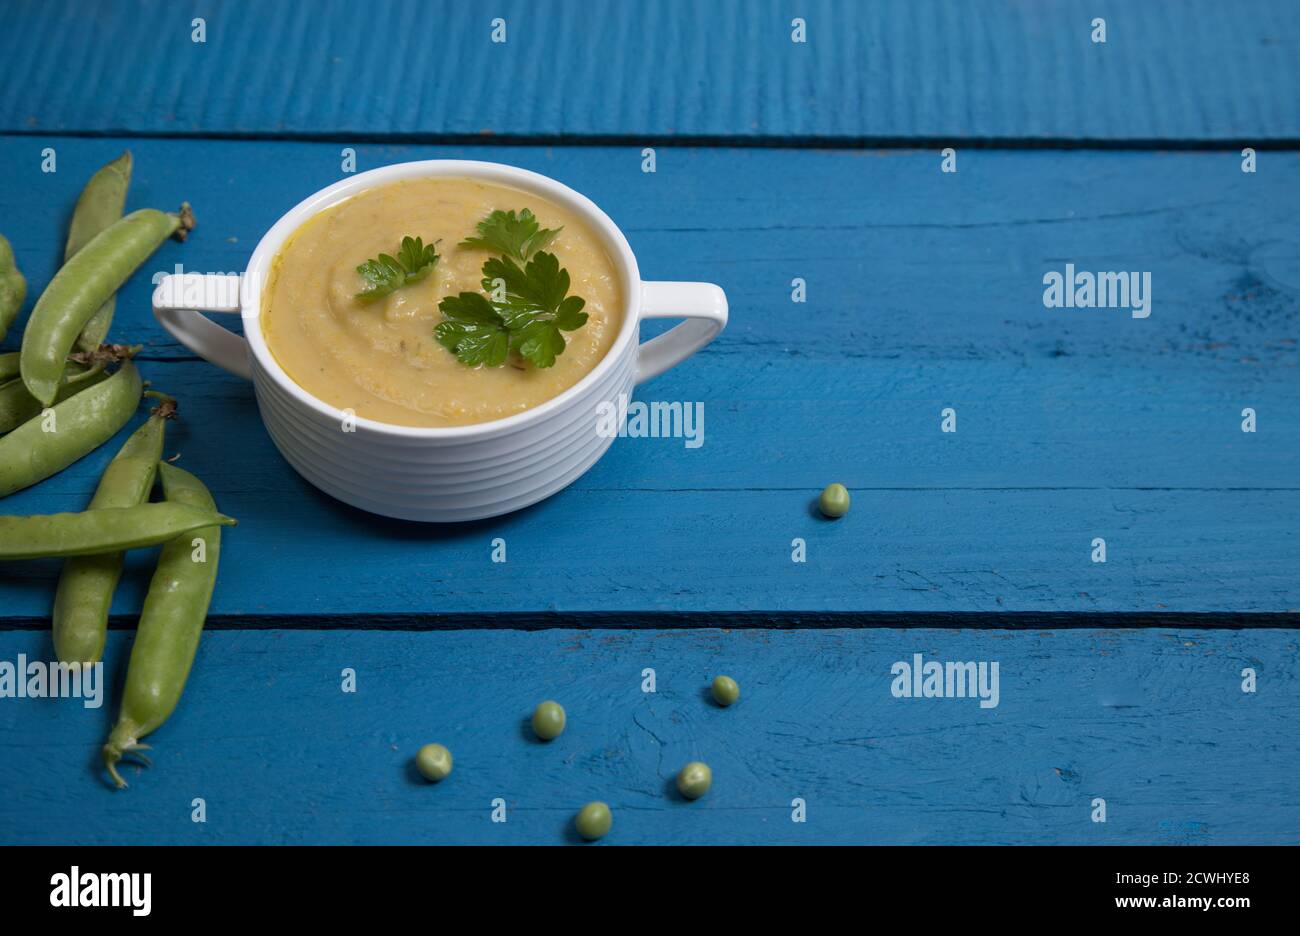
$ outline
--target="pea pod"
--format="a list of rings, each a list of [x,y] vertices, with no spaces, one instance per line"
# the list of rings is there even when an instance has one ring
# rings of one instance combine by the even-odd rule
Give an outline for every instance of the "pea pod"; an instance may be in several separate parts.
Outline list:
[[[11,246],[4,237],[0,235],[0,342],[4,339],[9,328],[15,320],[22,306],[26,296],[26,280],[16,266]]]
[[[220,548],[220,526],[211,526],[177,538],[163,547],[141,614],[129,662],[126,685],[118,720],[101,752],[106,768],[119,787],[127,786],[115,767],[125,754],[131,754],[147,763],[139,740],[163,724],[178,704],[194,659],[215,584]],[[194,475],[164,462],[159,467],[167,503],[215,513],[216,506],[206,487]]]
[[[71,222],[65,250],[65,263],[102,231],[121,218],[132,171],[132,156],[128,150],[123,155],[102,167],[89,180],[78,199]],[[94,351],[107,335],[114,314],[115,297],[111,294],[82,330],[75,347],[84,351]]]
[[[39,414],[42,410],[41,404],[27,392],[25,385],[19,378],[0,385],[0,436],[11,431]],[[103,362],[89,368],[70,363],[55,398],[56,403],[66,399],[108,378]]]
[[[67,559],[59,579],[53,609],[53,640],[58,659],[65,663],[92,663],[100,660],[105,641],[110,605],[123,568],[124,553],[119,552],[92,556],[80,556]],[[162,454],[166,421],[174,415],[175,405],[172,398],[157,394],[163,401],[146,422],[133,433],[105,470],[89,505],[89,510],[129,507],[146,502],[153,485],[159,460]]]
[[[214,525],[235,525],[234,519],[206,510],[179,503],[148,503],[131,507],[98,509],[75,513],[23,516],[0,516],[0,560],[97,555],[157,545],[189,532]]]
[[[0,438],[0,497],[7,496],[57,473],[106,442],[128,421],[137,408],[144,388],[138,370],[129,359],[108,379],[59,403]]]
[[[20,376],[19,363],[20,352],[9,352],[0,354],[0,385]],[[4,337],[0,334],[0,338]]]
[[[129,214],[98,234],[63,265],[36,303],[23,335],[20,363],[21,375],[31,395],[47,406],[53,401],[70,351],[86,324],[142,263],[172,234],[182,238],[195,223],[187,205],[183,205],[179,214],[169,214],[151,209],[143,209]]]

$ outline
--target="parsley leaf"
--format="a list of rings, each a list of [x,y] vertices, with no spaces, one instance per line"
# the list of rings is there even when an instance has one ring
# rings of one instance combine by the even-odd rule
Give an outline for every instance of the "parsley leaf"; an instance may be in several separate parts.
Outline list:
[[[420,237],[405,236],[402,241],[396,258],[387,254],[382,254],[359,265],[356,270],[368,283],[367,288],[355,294],[356,298],[366,303],[388,295],[401,288],[424,279],[431,273],[440,256],[436,253],[436,242],[425,246]]]
[[[473,366],[481,363],[494,368],[504,363],[510,349],[511,333],[493,305],[479,293],[463,292],[456,296],[447,296],[440,303],[440,309],[446,318],[436,327],[435,336],[439,343],[455,354],[461,363]]]
[[[556,256],[542,251],[522,269],[511,259],[506,257],[488,259],[483,266],[483,287],[490,292],[495,289],[497,280],[504,282],[506,291],[506,303],[516,307],[554,312],[565,297],[569,288],[570,280],[567,270],[560,268]]]
[[[491,258],[484,263],[482,286],[490,293],[495,292],[499,283],[504,284],[504,300],[491,302],[512,334],[512,349],[541,368],[553,366],[556,356],[565,350],[565,340],[559,332],[576,330],[587,322],[588,314],[582,311],[586,301],[579,296],[567,296],[571,278],[552,253],[540,252],[521,269],[510,257]]]
[[[539,229],[539,223],[531,211],[525,208],[520,211],[517,217],[514,211],[495,210],[476,225],[480,236],[465,239],[458,246],[474,249],[485,249],[523,261],[528,260],[533,254],[549,245],[562,229]]]
[[[567,344],[554,320],[534,319],[513,336],[517,342],[516,349],[520,355],[541,369],[553,366],[557,355],[563,353]]]
[[[552,254],[540,252],[522,268],[509,258],[491,258],[483,264],[483,287],[490,293],[496,290],[498,280],[505,284],[505,297],[498,302],[478,293],[465,292],[444,298],[439,305],[446,319],[436,329],[437,340],[455,354],[463,364],[499,366],[511,350],[540,368],[551,367],[567,345],[561,331],[577,330],[587,322],[588,314],[582,311],[586,301],[579,296],[567,296],[571,279]]]
[[[563,229],[542,229],[529,208],[518,212],[495,210],[476,225],[479,236],[467,238],[458,245],[463,248],[487,250],[499,254],[483,263],[481,284],[487,296],[466,291],[443,299],[439,305],[445,320],[436,327],[435,338],[466,365],[500,366],[513,353],[541,368],[551,367],[567,345],[562,332],[580,329],[588,320],[583,297],[568,295],[572,280],[555,255],[544,250]]]

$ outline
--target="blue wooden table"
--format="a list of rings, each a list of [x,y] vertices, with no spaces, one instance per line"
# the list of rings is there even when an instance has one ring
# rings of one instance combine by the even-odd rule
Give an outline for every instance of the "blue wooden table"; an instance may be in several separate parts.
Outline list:
[[[986,842],[1300,842],[1297,630],[1300,625],[1300,198],[1300,7],[1287,3],[802,3],[803,44],[782,3],[376,3],[256,4],[229,2],[11,3],[0,42],[0,224],[32,286],[28,308],[58,266],[72,202],[90,172],[129,146],[136,162],[128,208],[193,203],[200,224],[188,244],[168,244],[120,292],[114,338],[141,344],[144,376],[182,401],[167,445],[241,524],[227,535],[208,630],[180,710],[155,736],[156,766],[115,794],[95,771],[98,746],[112,721],[153,553],[133,554],[115,600],[104,705],[0,697],[0,842],[570,842],[572,812],[591,798],[611,803],[617,843]],[[265,229],[302,197],[340,178],[345,147],[358,168],[447,156],[506,162],[548,174],[592,197],[624,229],[647,278],[715,281],[729,293],[732,322],[717,342],[636,395],[705,405],[704,443],[625,438],[568,490],[522,513],[466,525],[430,526],[379,519],[330,500],[289,469],[260,425],[251,387],[194,358],[152,321],[150,276],[174,269],[239,272]],[[57,562],[0,567],[0,661],[51,658],[48,622]],[[1066,267],[1151,273],[1152,311],[1045,308],[1043,275]],[[896,664],[921,660],[998,663],[999,701],[897,697]],[[47,482],[4,500],[6,514],[81,510],[121,437]],[[544,697],[564,702],[571,727],[551,746],[531,741],[524,720]],[[457,772],[434,788],[412,774],[413,751],[435,739],[454,749]],[[714,766],[715,790],[691,805],[670,792],[675,769],[695,758]],[[826,522],[812,504],[830,480],[854,492],[850,516]],[[743,702],[722,711],[704,693],[718,671],[739,679]]]

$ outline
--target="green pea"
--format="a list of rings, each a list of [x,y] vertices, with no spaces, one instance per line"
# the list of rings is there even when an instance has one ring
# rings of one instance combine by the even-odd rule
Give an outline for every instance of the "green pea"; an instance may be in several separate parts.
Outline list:
[[[109,378],[54,405],[48,417],[43,413],[33,417],[0,439],[0,498],[30,486],[58,472],[99,447],[127,423],[136,410],[143,392],[142,382],[138,369],[128,360]]]
[[[825,488],[819,497],[819,506],[822,513],[829,518],[839,518],[846,514],[850,507],[850,495],[844,485],[837,483],[833,483]]]
[[[63,374],[67,357],[84,328],[119,288],[170,235],[183,238],[195,223],[187,205],[183,205],[180,214],[169,214],[151,209],[142,209],[128,215],[100,232],[70,258],[56,274],[35,304],[23,335],[20,363],[22,378],[32,396],[47,406],[52,402]]]
[[[92,663],[100,660],[105,640],[110,605],[123,568],[124,553],[72,557],[66,561],[58,582],[53,607],[53,640],[58,659],[65,663]],[[105,470],[89,505],[90,509],[129,507],[148,501],[162,453],[166,421],[175,413],[175,402],[169,397],[149,391],[164,401],[145,422],[132,434]],[[168,465],[170,472],[181,470]]]
[[[679,772],[676,779],[677,789],[683,797],[692,800],[698,799],[709,791],[712,781],[712,772],[706,763],[696,761],[686,764]]]
[[[17,378],[20,374],[20,353],[16,351],[0,354],[0,385]]]
[[[65,263],[98,234],[121,218],[132,171],[132,156],[128,150],[123,155],[102,167],[90,178],[77,201],[70,226],[65,248]],[[76,342],[76,347],[83,351],[94,351],[106,337],[114,314],[115,298],[111,294],[83,329]]]
[[[3,340],[9,328],[15,320],[22,306],[26,296],[26,280],[16,266],[10,243],[0,235],[0,340]]]
[[[575,819],[575,826],[580,836],[589,841],[600,839],[608,833],[612,826],[612,814],[608,805],[600,801],[594,801],[587,804],[580,810]]]
[[[164,544],[143,604],[131,653],[119,716],[102,751],[103,762],[120,788],[126,785],[116,770],[116,763],[126,754],[145,761],[138,751],[148,747],[139,741],[167,721],[179,702],[197,650],[217,575],[221,539],[220,526],[212,523],[174,538]],[[216,506],[208,489],[192,474],[165,462],[157,466],[162,480],[165,503],[147,506],[171,506],[217,517]]]
[[[416,756],[416,765],[421,775],[431,782],[439,782],[449,776],[453,768],[453,758],[451,752],[444,746],[440,744],[425,744],[418,752]]]
[[[533,730],[540,739],[548,741],[557,737],[564,731],[566,724],[566,713],[562,706],[550,699],[539,704],[533,713],[531,722]]]
[[[43,408],[39,401],[30,395],[21,379],[16,379],[0,385],[0,436],[11,431],[41,413]],[[55,403],[61,402],[90,387],[107,379],[109,375],[102,361],[90,367],[84,367],[80,364],[69,363],[55,397]]]
[[[107,554],[161,544],[207,527],[235,525],[236,520],[215,512],[178,502],[143,503],[134,507],[94,509],[78,513],[22,516],[0,516],[0,560],[13,560]]]
[[[714,678],[711,687],[712,697],[718,705],[725,707],[730,706],[740,698],[740,689],[736,681],[729,676],[721,675]]]

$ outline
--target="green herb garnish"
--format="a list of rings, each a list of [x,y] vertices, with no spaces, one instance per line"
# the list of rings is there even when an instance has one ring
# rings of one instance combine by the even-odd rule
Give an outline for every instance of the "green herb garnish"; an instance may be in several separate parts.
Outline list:
[[[435,251],[436,242],[425,247],[421,238],[406,236],[402,241],[396,258],[385,253],[360,265],[355,269],[369,284],[365,290],[355,294],[356,298],[366,303],[388,295],[401,288],[424,279],[431,273],[439,258]]]
[[[526,208],[520,211],[517,218],[514,211],[494,211],[476,225],[481,236],[468,238],[462,241],[458,246],[474,249],[483,249],[502,254],[521,261],[527,261],[533,254],[549,245],[562,229],[539,229],[539,224],[532,212]]]
[[[589,318],[583,310],[585,300],[577,296],[567,296],[571,278],[552,253],[539,252],[522,268],[509,257],[491,258],[483,264],[483,287],[490,293],[497,292],[497,280],[505,284],[501,298],[490,298],[479,293],[465,292],[442,299],[440,309],[447,319],[436,328],[436,338],[465,365],[500,366],[512,350],[539,368],[551,367],[567,345],[561,331],[571,331],[583,326]]]
[[[510,333],[503,318],[482,294],[462,291],[458,296],[446,296],[438,306],[446,318],[437,326],[435,334],[438,341],[454,354],[461,363],[468,365],[486,364],[491,367],[499,366],[505,361],[510,349]]]

